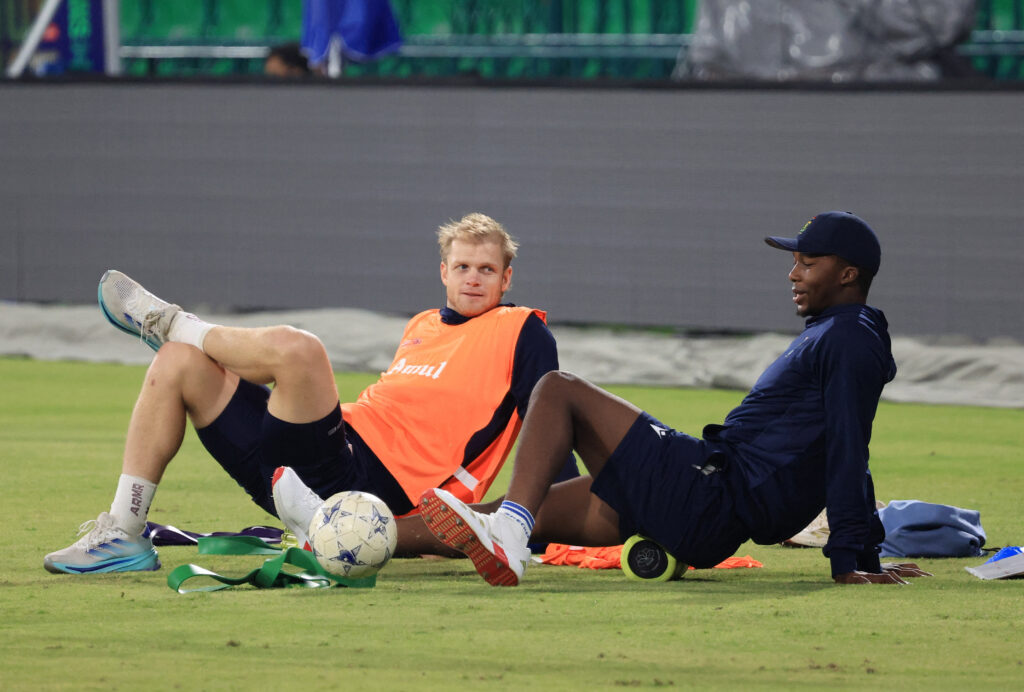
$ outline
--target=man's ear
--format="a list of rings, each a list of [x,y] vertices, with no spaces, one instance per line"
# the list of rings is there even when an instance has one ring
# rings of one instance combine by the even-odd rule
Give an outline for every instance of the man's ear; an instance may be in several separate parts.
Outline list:
[[[847,265],[842,270],[840,276],[840,281],[843,286],[848,286],[856,284],[857,280],[859,277],[859,268],[853,265]]]
[[[440,265],[440,274],[441,280],[443,285],[447,286],[448,272],[446,264],[443,260]]]

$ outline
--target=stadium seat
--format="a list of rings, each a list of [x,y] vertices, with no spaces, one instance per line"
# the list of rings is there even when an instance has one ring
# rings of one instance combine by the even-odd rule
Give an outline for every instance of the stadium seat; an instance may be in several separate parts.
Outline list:
[[[208,29],[207,37],[234,42],[239,41],[243,42],[264,40],[269,34],[271,3],[267,0],[220,0],[213,6],[212,20],[213,24]]]
[[[123,42],[140,41],[179,42],[201,38],[204,32],[204,10],[205,0],[176,0],[172,2],[162,2],[158,0],[121,0],[121,30]]]

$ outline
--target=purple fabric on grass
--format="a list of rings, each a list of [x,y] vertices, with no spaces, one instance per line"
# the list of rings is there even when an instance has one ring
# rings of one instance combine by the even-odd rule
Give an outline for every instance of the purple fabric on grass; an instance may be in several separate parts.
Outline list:
[[[176,527],[168,525],[162,525],[152,522],[147,522],[147,530],[155,546],[181,546],[198,545],[198,538],[214,536],[254,536],[270,544],[279,544],[283,531],[279,528],[259,525],[247,527],[238,532],[222,532],[200,533],[182,530]]]

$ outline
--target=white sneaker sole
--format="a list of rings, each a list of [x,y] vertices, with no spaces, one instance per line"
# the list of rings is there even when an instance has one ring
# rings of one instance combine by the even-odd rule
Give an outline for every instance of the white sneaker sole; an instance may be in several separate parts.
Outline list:
[[[137,571],[155,571],[160,569],[161,565],[155,549],[150,549],[145,552],[133,555],[112,558],[91,564],[81,565],[69,564],[51,560],[48,556],[44,561],[44,568],[51,573],[83,574]]]
[[[432,490],[427,490],[420,499],[420,513],[426,525],[442,543],[463,553],[469,557],[478,573],[492,586],[516,586],[519,582],[519,577],[510,566],[503,548],[485,536],[478,535],[482,528],[475,530],[472,525],[478,523],[469,517],[462,516],[462,510],[471,511],[463,505],[450,506]]]

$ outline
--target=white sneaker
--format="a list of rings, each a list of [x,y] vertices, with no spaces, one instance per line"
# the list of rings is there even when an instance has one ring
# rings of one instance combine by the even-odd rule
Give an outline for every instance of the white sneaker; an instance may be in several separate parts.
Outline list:
[[[312,550],[308,538],[308,526],[318,508],[323,504],[323,500],[303,482],[292,468],[283,466],[276,469],[272,479],[272,493],[277,514],[288,530],[296,537],[298,546],[306,550]]]
[[[108,270],[103,274],[98,287],[98,298],[99,306],[110,323],[121,330],[135,336],[155,350],[159,349],[167,340],[167,335],[174,318],[182,312],[179,306],[166,302],[144,289],[140,284],[117,270]]]
[[[116,525],[114,517],[104,511],[97,518],[81,525],[79,532],[84,535],[68,548],[45,555],[43,568],[53,573],[66,573],[75,574],[132,571],[151,571],[160,569],[160,562],[147,531],[142,535],[131,535]]]
[[[792,537],[782,542],[784,545],[798,547],[810,547],[823,548],[827,543],[830,536],[830,530],[827,518],[826,510],[822,510],[819,514],[808,526]]]
[[[497,586],[517,586],[530,560],[530,550],[521,538],[522,530],[500,515],[478,513],[448,492],[441,489],[431,489],[421,496],[419,508],[424,522],[442,543],[467,555],[472,561],[477,571],[489,584]]]

